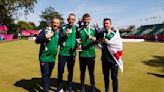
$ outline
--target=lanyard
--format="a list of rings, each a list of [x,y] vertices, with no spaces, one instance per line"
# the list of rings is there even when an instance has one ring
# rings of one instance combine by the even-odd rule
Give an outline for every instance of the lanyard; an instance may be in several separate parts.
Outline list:
[[[104,38],[107,36],[108,37],[110,33],[110,31],[107,32],[109,33],[105,33],[104,31]]]
[[[89,37],[90,35],[90,26],[88,32],[87,32],[86,28],[84,28],[84,30]]]

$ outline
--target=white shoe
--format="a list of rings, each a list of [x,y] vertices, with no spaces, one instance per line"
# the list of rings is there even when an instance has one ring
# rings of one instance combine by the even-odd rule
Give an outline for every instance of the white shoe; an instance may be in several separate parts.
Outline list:
[[[64,90],[62,89],[58,92],[64,92]]]
[[[64,90],[62,89],[58,90],[56,91],[58,92],[64,92]]]

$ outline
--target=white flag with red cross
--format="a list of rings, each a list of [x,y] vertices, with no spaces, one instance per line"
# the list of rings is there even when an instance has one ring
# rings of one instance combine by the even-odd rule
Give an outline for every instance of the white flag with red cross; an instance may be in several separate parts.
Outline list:
[[[117,30],[115,35],[108,41],[107,42],[107,47],[109,51],[118,65],[119,66],[122,73],[123,73],[123,62],[121,58],[122,58],[122,51],[123,49],[122,40],[119,33],[119,30]]]

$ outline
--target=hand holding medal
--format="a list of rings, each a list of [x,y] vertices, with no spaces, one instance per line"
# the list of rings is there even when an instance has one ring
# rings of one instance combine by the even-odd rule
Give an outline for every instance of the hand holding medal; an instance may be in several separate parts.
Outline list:
[[[51,36],[52,37],[54,32],[53,32],[51,27],[47,27],[45,31],[45,37],[49,40],[51,40]]]
[[[77,38],[79,39],[76,39],[77,43],[77,49],[78,51],[82,51],[81,46],[81,38]]]
[[[72,34],[72,27],[71,29],[67,28],[66,31],[66,35],[68,36],[71,32]]]

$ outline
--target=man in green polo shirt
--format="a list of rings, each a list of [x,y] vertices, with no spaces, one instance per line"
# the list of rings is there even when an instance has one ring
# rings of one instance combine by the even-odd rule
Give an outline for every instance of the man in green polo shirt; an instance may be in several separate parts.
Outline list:
[[[71,15],[70,13],[67,19],[68,23],[69,24],[67,24],[61,28],[60,35],[60,42],[59,40],[60,47],[58,67],[58,73],[57,88],[57,92],[62,92],[63,90],[62,82],[63,78],[64,68],[66,63],[67,63],[68,75],[68,80],[67,84],[68,84],[67,90],[70,92],[72,92],[72,87],[73,71],[75,61],[76,43],[76,29],[77,29],[75,25],[74,25],[76,17],[72,12]]]
[[[108,49],[107,45],[108,41],[110,41],[115,34],[116,34],[115,30],[111,27],[111,20],[109,18],[105,18],[103,22],[104,26],[103,31],[101,31],[100,36],[102,48],[102,58],[101,56],[102,64],[102,68],[104,76],[105,90],[105,92],[109,92],[109,84],[110,84],[109,80],[109,76],[111,73],[111,78],[113,81],[113,92],[118,92],[118,78],[117,80],[118,74],[118,64],[116,62],[118,61],[115,61]]]
[[[95,48],[94,44],[96,43],[94,43],[96,40],[95,34],[95,30],[94,28],[90,26],[90,19],[91,19],[90,15],[86,13],[86,14],[83,15],[83,20],[84,26],[80,28],[78,32],[79,32],[79,36],[81,39],[81,47],[82,51],[79,52],[80,69],[81,73],[80,77],[81,81],[81,87],[80,91],[83,92],[85,92],[84,81],[85,83],[85,75],[86,67],[88,66],[90,78],[91,88],[93,89],[91,89],[92,91],[90,92],[95,92],[95,82],[94,75],[95,59]]]
[[[41,30],[41,31],[37,37],[35,41],[37,43],[41,45],[40,48],[39,58],[40,62],[41,71],[43,83],[44,88],[43,92],[48,92],[49,88],[49,83],[51,74],[55,64],[57,52],[58,50],[58,44],[59,34],[60,20],[56,18],[52,18],[51,23],[51,27],[47,27],[47,28]]]

